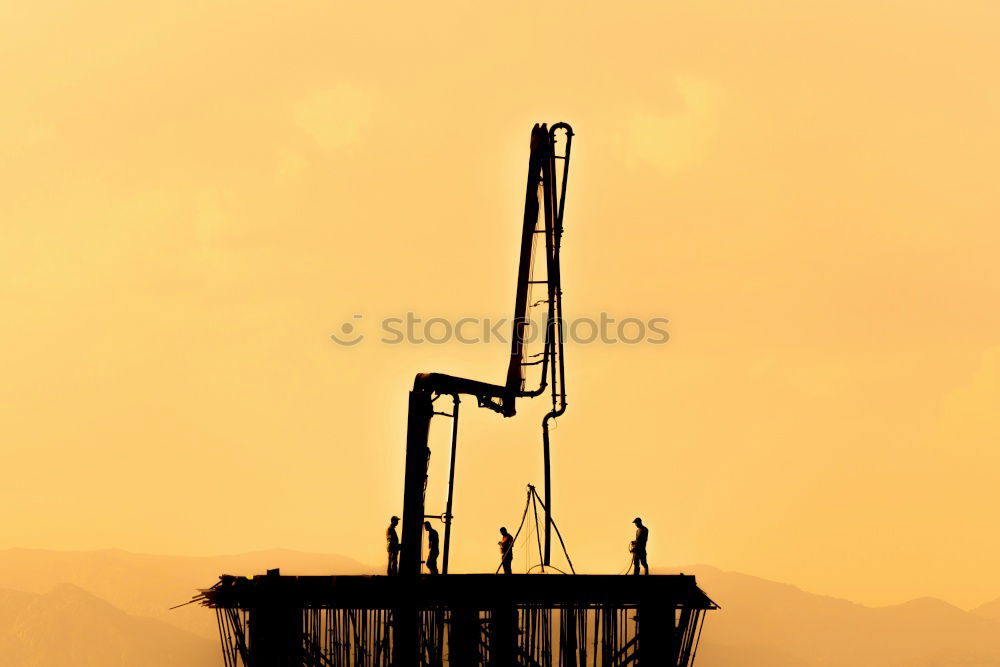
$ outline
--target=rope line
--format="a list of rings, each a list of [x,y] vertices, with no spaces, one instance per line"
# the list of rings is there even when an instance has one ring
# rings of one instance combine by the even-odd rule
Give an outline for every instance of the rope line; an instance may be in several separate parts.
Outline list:
[[[550,516],[550,520],[559,540],[565,557],[572,573],[576,575],[576,573],[564,541],[562,536],[554,519]],[[529,485],[529,493],[533,493],[539,505],[548,513],[548,510],[543,501],[538,497],[537,492],[533,486]]]
[[[527,568],[526,573],[530,573],[533,569],[540,568],[544,573],[546,566],[563,574],[567,573],[551,565],[545,566],[543,562],[540,523],[537,510],[539,505],[547,512],[547,508],[533,485],[529,484],[527,488],[527,494],[525,507],[523,511],[521,520],[513,540],[511,551],[518,545],[518,539],[524,527],[529,508],[533,510],[535,521],[535,530],[539,555],[539,563]],[[571,573],[576,573],[563,538],[554,520],[550,515],[549,520],[554,528]],[[529,559],[530,528],[526,538],[525,549],[525,558]],[[501,554],[500,562],[495,570],[495,574],[499,573],[503,565],[504,554]]]

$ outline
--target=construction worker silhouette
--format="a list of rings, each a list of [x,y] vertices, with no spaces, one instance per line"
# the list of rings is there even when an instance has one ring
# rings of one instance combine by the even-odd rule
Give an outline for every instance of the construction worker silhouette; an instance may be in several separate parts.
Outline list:
[[[504,574],[511,574],[512,570],[513,550],[514,540],[505,527],[501,527],[500,531],[502,538],[498,543],[500,549]]]
[[[639,570],[640,564],[643,566],[645,575],[649,574],[647,559],[648,528],[643,525],[641,518],[637,517],[633,521],[637,528],[635,540],[630,543],[630,550],[633,556],[633,564],[634,568],[633,575],[639,575]]]
[[[393,576],[398,574],[398,564],[400,545],[396,527],[400,520],[398,516],[392,516],[390,520],[390,524],[386,531],[387,556],[388,558],[387,575]]]
[[[428,552],[426,562],[427,567],[430,574],[435,575],[439,574],[438,570],[437,561],[439,553],[439,536],[437,531],[433,529],[429,521],[425,521],[423,525],[428,537]]]

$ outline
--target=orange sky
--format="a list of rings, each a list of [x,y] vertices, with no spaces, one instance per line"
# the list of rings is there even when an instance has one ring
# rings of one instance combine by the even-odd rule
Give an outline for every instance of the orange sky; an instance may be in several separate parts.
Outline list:
[[[275,546],[334,552],[380,563],[384,518],[400,511],[406,391],[417,371],[439,371],[500,382],[506,362],[503,346],[334,346],[327,336],[358,312],[367,326],[386,314],[507,316],[511,305],[528,133],[533,122],[567,120],[577,129],[563,247],[566,316],[669,316],[672,340],[666,346],[571,346],[567,352],[570,407],[555,433],[556,516],[580,570],[617,572],[625,565],[633,515],[648,519],[654,564],[710,563],[873,604],[932,594],[968,606],[999,596],[1000,352],[998,233],[1000,145],[1000,7],[994,2],[699,2],[484,6],[371,5],[329,2],[55,2],[0,4],[0,171],[1,373],[0,545],[82,550],[108,546],[163,553],[223,553]],[[453,568],[479,571],[494,561],[496,526],[518,522],[526,482],[540,482],[540,403],[507,420],[468,405],[463,416]],[[444,426],[436,435],[428,509],[443,511]]]

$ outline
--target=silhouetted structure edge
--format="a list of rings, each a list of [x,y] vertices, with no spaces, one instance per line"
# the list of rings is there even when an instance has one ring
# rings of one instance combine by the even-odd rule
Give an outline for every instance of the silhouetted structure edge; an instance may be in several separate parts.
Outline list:
[[[367,665],[394,667],[450,665],[618,666],[632,664],[686,666],[693,664],[705,611],[718,608],[690,575],[656,575],[637,577],[614,575],[520,575],[500,576],[484,574],[406,577],[366,576],[282,576],[274,571],[250,578],[223,576],[215,587],[200,592],[199,601],[217,612],[226,667],[261,667]],[[418,638],[416,651],[402,650],[396,638],[402,621],[407,639],[416,625]]]

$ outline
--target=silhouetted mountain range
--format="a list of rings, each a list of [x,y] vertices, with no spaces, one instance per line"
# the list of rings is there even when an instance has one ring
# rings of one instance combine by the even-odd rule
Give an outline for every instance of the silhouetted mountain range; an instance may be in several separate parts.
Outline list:
[[[215,642],[154,619],[130,615],[76,586],[66,583],[57,585],[44,595],[0,590],[0,656],[5,667],[51,667],[71,665],[75,667],[172,667],[216,667],[220,662],[219,649]]]
[[[345,557],[276,550],[221,557],[181,557],[135,554],[117,550],[75,552],[11,549],[0,552],[0,653],[3,665],[13,667],[168,667],[216,667],[221,664],[213,613],[194,604],[170,612],[169,607],[188,600],[197,588],[210,586],[220,573],[255,574],[276,566],[291,574],[366,574],[374,569]],[[700,667],[830,667],[850,664],[855,667],[1000,667],[1000,599],[968,612],[936,599],[924,598],[893,606],[874,608],[831,597],[812,594],[789,585],[705,566],[660,568],[656,571],[696,574],[703,589],[724,608],[708,615],[696,664]]]
[[[984,618],[1000,622],[1000,597],[994,600],[971,610],[976,614]]]
[[[937,599],[923,598],[892,606],[873,608],[840,599],[808,593],[793,586],[704,566],[692,566],[681,570],[697,575],[700,586],[724,608],[720,611],[711,612],[706,622],[697,664],[701,667],[793,667],[829,667],[845,665],[879,667],[982,667],[1000,665],[1000,620],[963,610]]]
[[[190,600],[199,588],[207,588],[216,582],[220,574],[259,574],[270,568],[280,567],[285,572],[297,574],[368,574],[373,569],[343,556],[313,554],[277,549],[236,555],[204,557],[164,556],[132,553],[116,549],[81,552],[66,552],[15,548],[0,551],[0,588],[46,594],[57,583],[71,583],[107,601],[127,613],[158,619],[206,638],[217,640],[215,617],[210,611],[194,604],[174,610],[170,608]],[[5,612],[0,608],[0,621]]]

